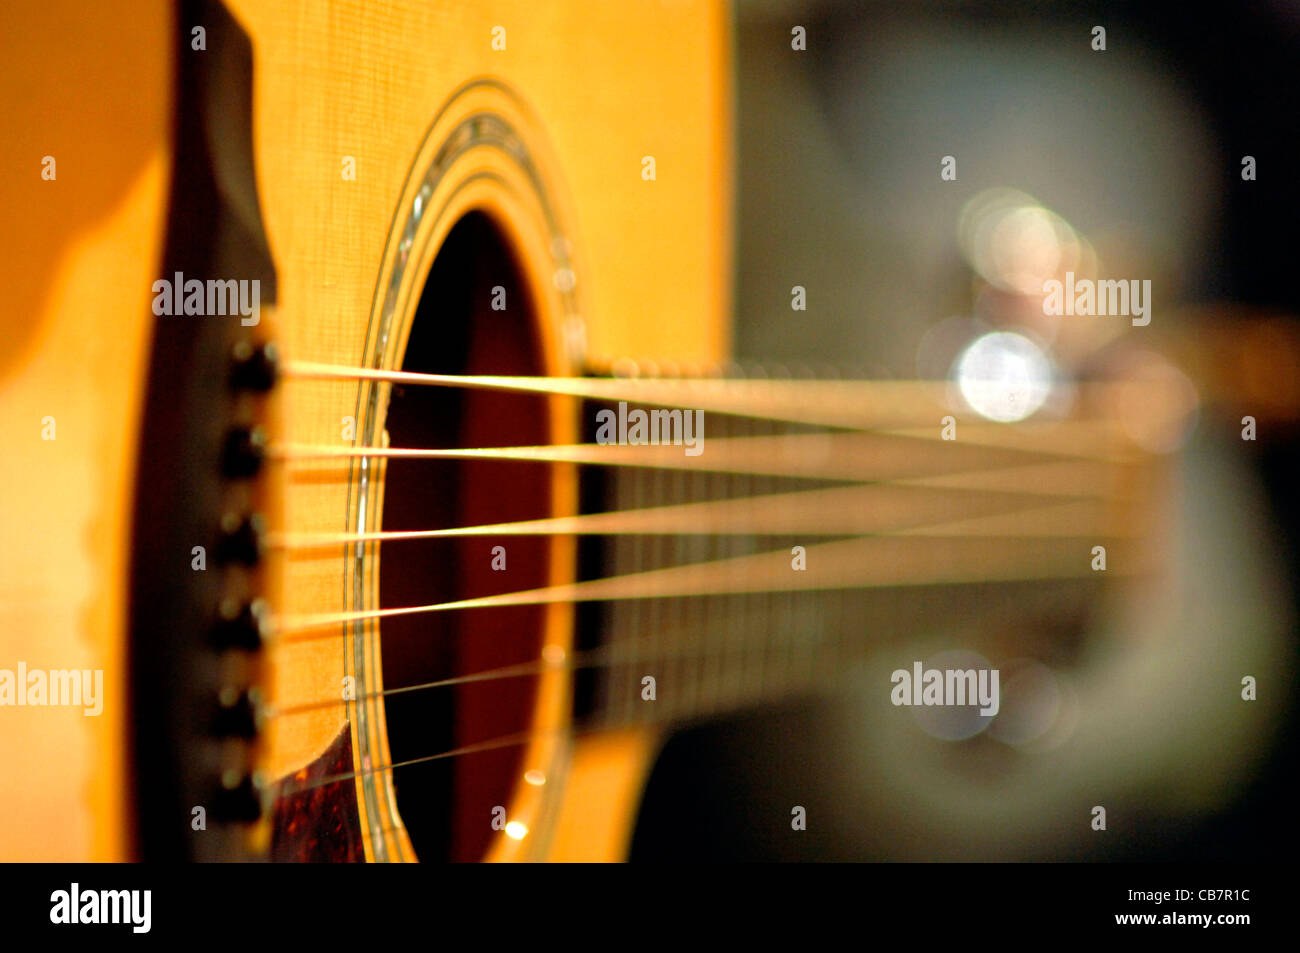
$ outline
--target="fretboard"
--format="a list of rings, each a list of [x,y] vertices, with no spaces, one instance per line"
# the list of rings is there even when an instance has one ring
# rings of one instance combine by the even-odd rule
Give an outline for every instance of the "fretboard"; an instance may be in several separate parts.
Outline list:
[[[694,720],[792,697],[835,690],[859,664],[875,655],[889,658],[923,639],[950,640],[951,647],[980,645],[991,651],[1051,619],[1053,639],[1084,619],[1107,577],[1088,568],[1092,545],[1123,549],[1127,541],[1112,537],[1112,482],[1093,503],[1015,491],[1015,482],[999,473],[1045,465],[1039,454],[917,441],[912,463],[891,444],[905,438],[871,437],[896,464],[878,482],[785,475],[782,458],[724,466],[736,441],[782,434],[815,434],[815,428],[717,414],[708,416],[703,450],[692,467],[603,467],[585,510],[628,514],[690,504],[735,501],[727,509],[700,508],[701,526],[723,525],[726,531],[686,533],[678,518],[670,532],[616,534],[588,541],[588,576],[632,578],[656,570],[681,570],[655,587],[668,594],[598,603],[584,608],[579,684],[587,718],[601,726]],[[1061,527],[1044,526],[1035,514],[1045,506]],[[837,510],[843,499],[863,499],[857,511]],[[682,454],[681,448],[664,446],[664,454]],[[912,477],[938,486],[907,484]]]

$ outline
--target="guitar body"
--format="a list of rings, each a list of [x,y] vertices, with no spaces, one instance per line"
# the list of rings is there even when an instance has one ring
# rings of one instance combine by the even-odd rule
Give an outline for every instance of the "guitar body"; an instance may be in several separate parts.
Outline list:
[[[218,73],[230,33],[243,33],[251,50],[251,114],[238,116],[240,93],[221,92],[227,123],[246,131],[214,136],[215,192],[264,243],[274,275],[274,304],[265,284],[257,340],[273,340],[285,358],[334,364],[400,367],[425,276],[456,223],[473,216],[513,266],[509,290],[529,306],[508,308],[482,366],[487,371],[568,375],[587,361],[628,354],[703,364],[726,354],[728,209],[727,35],[724,9],[714,4],[240,3],[229,3],[233,32],[220,5],[110,4],[42,13],[3,31],[11,71],[7,102],[26,102],[4,145],[24,174],[7,176],[3,187],[25,241],[4,257],[8,342],[0,393],[6,430],[4,604],[14,610],[5,644],[33,666],[103,669],[107,702],[99,718],[68,709],[7,710],[0,757],[29,769],[2,782],[0,832],[6,859],[128,859],[139,854],[132,827],[140,792],[131,784],[130,607],[135,486],[154,325],[151,287],[178,241],[174,212],[192,185],[193,161],[173,173],[176,131],[212,89],[186,79]],[[640,731],[561,744],[569,677],[543,677],[524,704],[541,731],[523,759],[545,768],[547,784],[512,783],[502,806],[548,837],[495,838],[490,857],[614,859],[622,855],[655,736]],[[269,721],[254,750],[258,776],[275,781],[310,769],[343,743],[353,761],[358,840],[351,859],[412,859],[411,842],[367,784],[389,757],[382,717],[359,725],[355,704]],[[358,671],[352,632],[266,647],[259,664],[266,697],[279,709],[336,699],[382,691],[381,661],[368,641]],[[356,380],[283,383],[256,412],[290,442],[340,445],[349,421],[382,435],[385,395],[368,418]],[[277,613],[351,609],[349,550],[343,547],[269,556],[256,578]],[[356,516],[358,480],[349,463],[328,462],[287,477],[263,504],[298,531],[339,530]],[[462,148],[425,198],[414,229],[418,254],[399,280],[399,302],[380,343],[375,327],[420,180],[478,116],[499,124]],[[573,442],[577,425],[574,402],[552,397],[538,426],[552,442]],[[567,650],[572,610],[555,606],[537,620],[547,646]],[[559,582],[573,575],[572,544],[556,542],[537,581]],[[544,503],[553,514],[573,510],[573,476],[557,472]],[[384,504],[381,473],[365,489],[377,510]],[[42,181],[40,159],[56,155],[57,179]],[[57,440],[41,440],[43,416],[57,421]],[[381,798],[391,798],[390,772],[380,772]],[[193,27],[205,27],[204,50],[194,49]],[[63,32],[75,21],[95,42]],[[251,160],[252,182],[235,171]]]
[[[828,688],[869,655],[874,685],[950,637],[992,659],[1046,658],[1062,672],[1062,719],[1092,732],[1024,769],[1061,782],[1054,810],[1071,797],[1067,772],[1105,764],[1116,796],[1142,794],[1149,752],[1211,750],[1188,726],[1218,725],[1217,771],[1239,771],[1281,720],[1280,692],[1239,713],[1238,673],[1289,673],[1286,621],[1248,521],[1225,527],[1205,515],[1251,499],[1248,479],[1189,482],[1176,447],[1197,416],[1233,446],[1244,413],[1276,436],[1295,421],[1298,342],[1291,324],[1172,320],[1134,347],[1082,323],[1061,340],[1080,387],[1069,414],[1005,425],[955,410],[942,382],[654,381],[725,361],[730,350],[731,69],[728,7],[710,0],[643,2],[204,0],[52,3],[0,13],[5,123],[0,199],[12,217],[0,262],[6,346],[0,350],[0,603],[6,611],[0,686],[0,860],[621,860],[668,722],[686,723]],[[882,776],[869,783],[906,830],[942,832],[965,796],[947,746],[925,743],[882,693],[860,692]],[[629,387],[629,402],[709,413],[709,454],[603,444],[591,419]],[[69,705],[9,699],[8,671],[84,672],[96,694]],[[1161,682],[1162,717],[1127,680],[1152,671],[1179,680],[1178,653],[1198,659],[1199,722],[1177,707],[1185,692]],[[1022,817],[990,786],[977,807],[1014,835]],[[944,792],[926,805],[886,779],[906,751],[913,790]],[[1215,605],[1249,605],[1256,613],[1224,618],[1197,607],[1216,579]],[[620,358],[644,362],[646,381],[617,381]],[[669,690],[642,694],[646,658]],[[1155,353],[1176,354],[1195,385]]]

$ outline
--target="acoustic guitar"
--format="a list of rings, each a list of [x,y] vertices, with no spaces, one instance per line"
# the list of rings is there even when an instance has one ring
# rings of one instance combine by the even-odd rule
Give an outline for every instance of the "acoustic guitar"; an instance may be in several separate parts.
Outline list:
[[[92,717],[92,678],[38,700],[17,678],[0,718],[0,792],[0,852],[6,860],[617,860],[626,855],[648,771],[672,727],[797,696],[837,691],[857,661],[910,646],[957,617],[979,620],[969,642],[990,659],[1029,654],[1013,624],[1087,627],[1100,609],[1165,603],[1172,588],[1181,443],[1194,410],[1245,405],[1262,420],[1293,418],[1285,387],[1239,373],[1262,348],[1295,356],[1288,332],[1163,340],[1156,373],[1082,375],[1070,407],[1008,423],[980,416],[940,382],[873,382],[729,368],[730,40],[726,6],[701,0],[630,3],[214,2],[54,3],[3,12],[4,77],[5,339],[0,375],[4,445],[0,598],[8,615],[0,668],[103,675]],[[1242,666],[1274,664],[1280,648],[1264,639]]]

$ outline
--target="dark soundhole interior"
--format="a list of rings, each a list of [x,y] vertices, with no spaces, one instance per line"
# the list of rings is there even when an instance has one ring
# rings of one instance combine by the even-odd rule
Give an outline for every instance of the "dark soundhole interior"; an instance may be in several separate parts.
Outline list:
[[[482,213],[470,213],[453,228],[435,260],[420,299],[402,369],[427,373],[532,375],[542,373],[534,313],[517,259],[492,221]],[[494,837],[504,836],[490,827],[494,806],[509,806],[510,793],[522,770],[520,746],[399,767],[393,771],[398,807],[420,860],[480,860]],[[532,519],[550,515],[551,485],[547,467],[536,463],[392,460],[388,465],[383,513],[384,530],[414,530]],[[544,611],[532,607],[435,612],[385,619],[382,625],[383,674],[386,691],[538,660]],[[420,605],[543,586],[547,581],[547,538],[472,536],[459,538],[384,543],[379,565],[381,607]],[[536,685],[534,677],[516,677],[388,695],[385,702],[392,759],[395,764],[526,731],[530,721]],[[394,386],[386,427],[393,447],[441,448],[534,445],[550,442],[545,402],[542,397],[452,388]],[[505,546],[505,571],[491,568],[495,546]],[[505,310],[492,310],[501,293],[504,289]]]

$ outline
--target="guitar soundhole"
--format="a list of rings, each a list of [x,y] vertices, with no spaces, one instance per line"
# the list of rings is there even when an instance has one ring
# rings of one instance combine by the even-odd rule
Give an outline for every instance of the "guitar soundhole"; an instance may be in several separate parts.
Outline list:
[[[484,213],[470,213],[456,224],[435,259],[420,299],[401,369],[426,373],[534,375],[542,373],[533,306],[518,262],[501,233]],[[509,806],[512,791],[523,772],[521,745],[397,767],[393,773],[398,807],[418,857],[424,861],[482,859],[493,837],[504,836],[492,827],[493,808]],[[549,469],[534,463],[392,460],[387,469],[383,516],[384,530],[418,530],[541,518],[552,514]],[[536,661],[541,654],[543,611],[535,606],[434,612],[387,619],[382,624],[383,679],[388,691]],[[422,605],[543,586],[548,582],[548,545],[545,537],[472,536],[385,543],[378,566],[380,607]],[[388,694],[385,700],[389,741],[394,765],[527,731],[532,714],[537,680],[529,675]],[[541,397],[455,388],[394,386],[386,427],[393,447],[436,448],[536,445],[550,442],[546,403]]]

